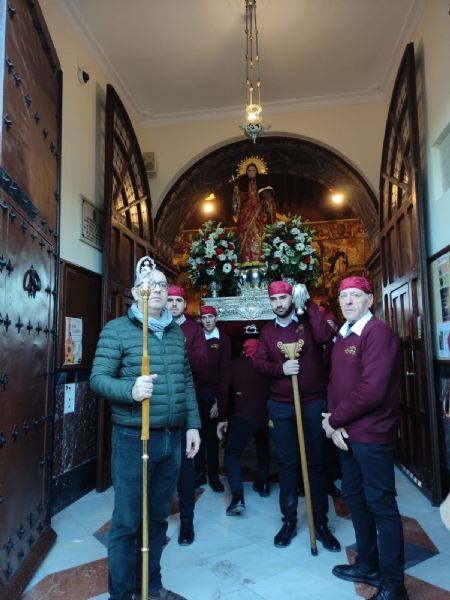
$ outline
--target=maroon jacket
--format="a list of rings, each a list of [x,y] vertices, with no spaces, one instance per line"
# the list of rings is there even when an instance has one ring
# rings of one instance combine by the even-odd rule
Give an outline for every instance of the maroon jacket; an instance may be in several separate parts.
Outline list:
[[[188,357],[193,377],[195,390],[198,386],[197,380],[200,374],[206,369],[208,361],[208,354],[206,342],[203,329],[198,323],[188,318],[180,325],[180,326],[184,334]]]
[[[308,299],[306,303],[306,313],[298,316],[298,322],[293,321],[286,327],[276,326],[274,321],[265,325],[261,332],[259,345],[255,356],[254,365],[258,373],[270,378],[270,398],[277,401],[290,403],[294,402],[291,376],[283,375],[283,365],[287,360],[277,345],[279,341],[286,343],[296,342],[300,339],[304,340],[304,345],[299,357],[300,369],[298,380],[301,404],[305,404],[326,398],[327,378],[323,362],[323,345],[328,343],[334,338],[334,332],[312,299]]]
[[[402,362],[398,339],[391,328],[372,316],[363,329],[361,335],[351,334],[344,338],[339,334],[333,350],[331,379],[328,389],[328,412],[332,413],[329,422],[332,428],[344,427],[349,435],[349,441],[354,442],[381,444],[396,442],[400,404],[400,389]]]
[[[218,403],[219,413],[219,421],[222,422],[228,420],[228,395],[231,387],[233,391],[234,405],[234,409],[233,416],[245,419],[257,420],[264,421],[268,421],[267,403],[269,396],[269,392],[270,380],[258,374],[254,367],[252,359],[248,356],[242,356],[233,360],[225,374],[224,380],[220,382]]]
[[[220,339],[214,338],[205,341],[207,347],[208,357],[208,367],[199,375],[197,382],[197,390],[218,389],[220,381],[230,366],[232,354],[232,348],[230,338],[222,332],[220,332]]]

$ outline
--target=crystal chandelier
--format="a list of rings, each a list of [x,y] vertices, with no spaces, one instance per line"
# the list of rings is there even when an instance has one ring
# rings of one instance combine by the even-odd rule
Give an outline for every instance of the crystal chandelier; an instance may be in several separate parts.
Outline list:
[[[246,117],[247,122],[245,126],[240,126],[246,136],[252,139],[254,144],[257,138],[270,128],[270,125],[263,126],[261,115],[262,110],[261,99],[261,87],[259,67],[258,34],[256,15],[256,0],[245,0],[246,6],[246,77],[247,94]],[[256,78],[256,92],[253,83]],[[254,102],[254,93],[258,100]]]

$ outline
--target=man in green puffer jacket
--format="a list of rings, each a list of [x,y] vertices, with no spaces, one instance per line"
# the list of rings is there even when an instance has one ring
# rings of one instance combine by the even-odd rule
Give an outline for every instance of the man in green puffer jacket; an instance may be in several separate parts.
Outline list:
[[[93,393],[103,397],[111,403],[113,424],[111,469],[115,495],[115,501],[108,546],[108,587],[111,600],[137,600],[141,598],[142,463],[141,427],[142,423],[142,400],[150,397],[150,438],[148,444],[148,504],[149,558],[148,598],[154,600],[186,600],[181,596],[162,587],[160,570],[160,560],[167,529],[167,520],[176,488],[181,456],[180,443],[186,444],[186,455],[191,458],[197,453],[200,443],[199,433],[200,421],[191,373],[183,333],[166,308],[168,285],[164,273],[155,268],[152,272],[148,305],[148,348],[151,376],[141,376],[143,311],[143,301],[139,291],[141,280],[138,275],[131,292],[137,303],[132,305],[127,315],[110,321],[101,332],[94,360],[90,382]],[[186,440],[180,440],[180,429],[186,421]]]

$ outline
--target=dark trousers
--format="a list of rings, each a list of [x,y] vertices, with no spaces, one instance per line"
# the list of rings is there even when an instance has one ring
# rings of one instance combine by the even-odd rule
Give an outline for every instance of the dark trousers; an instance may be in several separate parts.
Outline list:
[[[200,435],[201,441],[200,449],[194,459],[196,473],[205,472],[206,465],[209,471],[217,472],[219,467],[219,440],[217,436],[217,432],[218,418],[211,419],[210,411],[216,400],[217,396],[217,390],[197,390],[197,396],[201,425]]]
[[[243,491],[243,485],[242,474],[240,466],[240,458],[252,437],[255,441],[259,474],[259,479],[264,482],[268,482],[269,478],[270,456],[269,434],[267,421],[251,420],[238,417],[233,417],[229,425],[226,441],[224,462],[230,488],[231,492]]]
[[[141,429],[114,425],[112,436],[112,453],[111,466],[115,497],[111,527],[109,532],[108,555],[108,588],[111,600],[132,600],[135,592],[141,589],[141,582],[142,480],[142,452]],[[151,429],[148,445],[148,530],[149,542],[148,563],[148,591],[152,593],[161,588],[160,560],[167,529],[167,520],[173,500],[180,464],[180,429]]]
[[[394,444],[379,445],[347,442],[349,451],[340,450],[342,474],[342,491],[343,497],[350,507],[356,538],[358,555],[357,562],[361,571],[372,573],[380,568],[383,577],[396,586],[402,586],[404,581],[404,547],[402,523],[395,496],[394,453]]]
[[[269,400],[268,407],[270,423],[269,430],[278,454],[279,464],[280,498],[280,508],[283,515],[283,522],[297,522],[298,491],[297,492],[300,457],[295,410],[294,404],[278,402],[273,400]],[[328,509],[327,480],[324,463],[324,447],[325,435],[322,425],[322,412],[326,412],[326,399],[301,406],[303,429],[307,460],[313,513],[315,525],[321,525],[328,522],[327,514]]]
[[[181,442],[180,446],[181,452],[181,460],[180,471],[177,484],[177,491],[179,499],[180,513],[180,522],[193,522],[195,502],[195,476],[194,459],[186,457],[186,429],[181,427]]]

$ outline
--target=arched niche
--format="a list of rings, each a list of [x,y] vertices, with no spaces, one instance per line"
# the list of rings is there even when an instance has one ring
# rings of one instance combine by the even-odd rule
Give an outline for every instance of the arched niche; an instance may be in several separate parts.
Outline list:
[[[169,191],[161,204],[156,216],[155,226],[158,239],[157,244],[158,254],[167,260],[171,261],[177,237],[182,231],[187,220],[205,196],[216,191],[236,173],[236,168],[240,161],[252,155],[258,155],[268,163],[269,173],[282,173],[311,178],[320,182],[328,188],[345,191],[347,203],[362,223],[367,233],[371,247],[375,250],[379,230],[378,225],[378,200],[367,182],[354,166],[333,150],[307,139],[279,136],[266,136],[254,144],[247,140],[230,143],[212,151],[200,159],[183,173]]]

